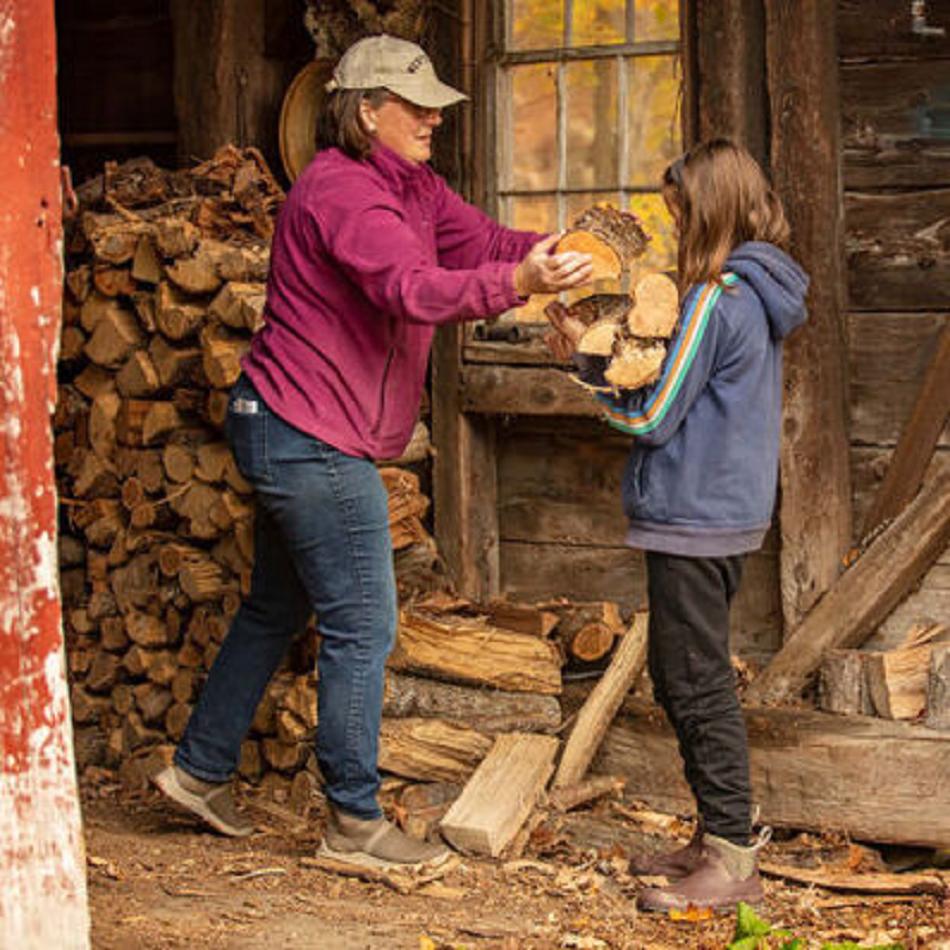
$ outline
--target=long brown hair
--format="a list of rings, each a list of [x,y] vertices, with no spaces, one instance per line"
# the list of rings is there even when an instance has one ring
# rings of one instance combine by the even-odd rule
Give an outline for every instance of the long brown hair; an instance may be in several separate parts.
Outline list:
[[[726,139],[714,139],[697,145],[666,168],[662,180],[662,194],[676,219],[679,233],[678,250],[679,283],[683,293],[694,284],[708,281],[721,282],[723,266],[732,250],[745,241],[764,241],[787,250],[789,228],[782,206],[760,166],[746,149]]]
[[[384,88],[366,90],[354,89],[336,89],[327,94],[317,126],[316,142],[317,150],[332,147],[338,147],[353,159],[365,159],[373,149],[373,139],[366,130],[360,115],[360,104],[365,98],[373,108],[379,108],[389,94]]]

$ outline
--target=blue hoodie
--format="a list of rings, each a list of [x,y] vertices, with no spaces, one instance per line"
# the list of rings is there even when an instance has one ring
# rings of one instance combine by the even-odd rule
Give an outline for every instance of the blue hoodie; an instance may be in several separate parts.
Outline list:
[[[758,549],[770,524],[776,495],[781,424],[783,339],[806,319],[804,302],[809,277],[789,256],[771,244],[750,241],[735,248],[724,266],[724,287],[709,283],[693,287],[684,298],[678,325],[657,383],[642,389],[597,393],[611,426],[636,437],[622,483],[623,506],[630,521],[627,543],[642,549],[689,556],[728,556]],[[602,385],[605,360],[579,357],[577,363],[586,382]]]

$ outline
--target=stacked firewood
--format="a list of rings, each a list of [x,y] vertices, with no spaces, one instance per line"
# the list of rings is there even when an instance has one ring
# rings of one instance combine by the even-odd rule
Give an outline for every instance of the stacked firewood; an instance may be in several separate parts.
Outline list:
[[[81,210],[68,228],[66,285],[59,371],[59,399],[54,419],[57,478],[61,502],[60,561],[74,720],[100,737],[89,746],[87,761],[125,767],[182,734],[193,702],[250,581],[253,552],[253,508],[250,487],[239,473],[221,432],[229,390],[240,372],[240,360],[262,319],[273,219],[284,195],[256,151],[226,147],[207,163],[186,172],[164,172],[145,159],[106,167],[105,173],[79,189]],[[254,739],[247,744],[241,771],[256,779],[268,768],[290,773],[303,762],[299,737],[316,723],[310,711],[315,634],[312,628],[298,645],[258,713]],[[402,588],[408,594],[438,581],[439,556],[423,522],[430,504],[419,482],[429,453],[427,425],[420,420],[404,458],[380,469],[390,496],[390,522]]]

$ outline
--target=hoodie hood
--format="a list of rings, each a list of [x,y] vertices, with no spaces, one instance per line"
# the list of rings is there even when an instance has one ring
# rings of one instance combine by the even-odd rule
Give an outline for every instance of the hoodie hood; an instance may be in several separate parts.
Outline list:
[[[724,271],[735,273],[750,285],[762,302],[769,322],[771,334],[774,339],[782,339],[806,320],[805,298],[809,283],[809,276],[790,256],[772,244],[761,242],[746,242],[735,248],[725,264]]]

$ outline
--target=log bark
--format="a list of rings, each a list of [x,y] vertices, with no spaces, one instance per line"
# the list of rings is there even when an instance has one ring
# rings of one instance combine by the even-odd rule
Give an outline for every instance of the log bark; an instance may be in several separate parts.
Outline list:
[[[941,644],[934,645],[928,675],[927,698],[927,712],[926,723],[929,728],[934,729],[950,730],[950,644]]]
[[[858,650],[830,650],[821,663],[819,679],[819,706],[823,711],[846,715],[873,715],[874,709],[868,689],[865,661],[868,655]]]
[[[394,718],[419,717],[440,719],[452,725],[473,728],[487,734],[496,734],[504,732],[526,732],[551,733],[557,730],[561,721],[560,705],[556,698],[535,693],[516,693],[446,684],[420,677],[388,671],[386,679],[383,707],[384,716]]]

